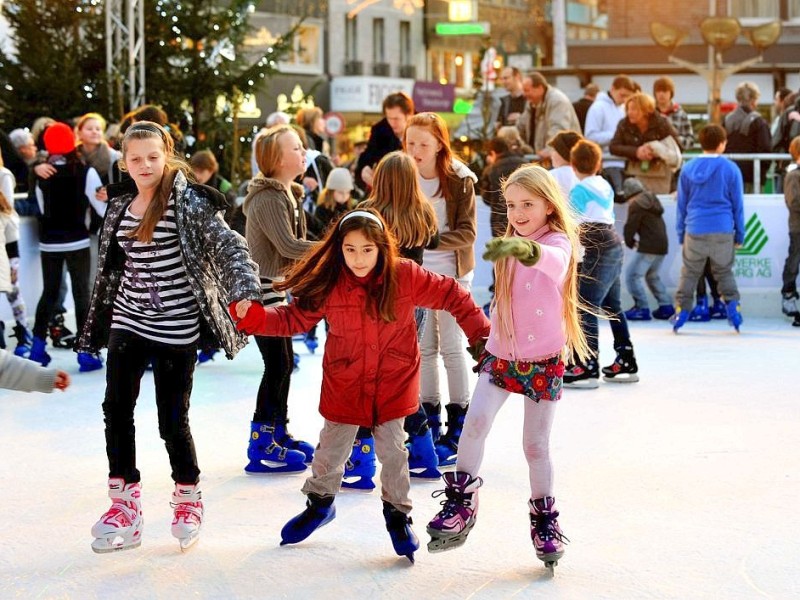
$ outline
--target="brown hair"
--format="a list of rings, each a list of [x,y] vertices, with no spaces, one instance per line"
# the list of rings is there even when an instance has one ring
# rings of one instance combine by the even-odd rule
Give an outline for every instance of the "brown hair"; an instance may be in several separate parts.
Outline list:
[[[323,111],[318,107],[310,107],[301,109],[297,112],[295,118],[298,125],[305,129],[312,130],[315,122],[323,117]]]
[[[397,294],[397,275],[398,251],[394,237],[376,210],[360,208],[356,210],[369,212],[379,219],[380,223],[364,216],[355,216],[342,220],[350,213],[346,213],[336,224],[329,228],[322,242],[311,249],[289,270],[284,281],[274,283],[274,288],[279,291],[291,289],[297,305],[304,310],[319,310],[347,268],[343,255],[342,244],[346,235],[353,231],[360,231],[367,239],[376,244],[379,254],[377,263],[371,275],[372,287],[368,296],[368,309],[374,316],[378,316],[385,322],[395,321],[395,302]]]
[[[717,149],[721,143],[727,140],[727,133],[724,127],[714,124],[706,124],[700,131],[698,135],[698,140],[703,151],[713,151]]]
[[[172,137],[161,125],[148,121],[138,121],[127,129],[122,141],[122,148],[123,158],[119,164],[121,170],[127,171],[125,160],[128,144],[132,140],[138,140],[154,138],[159,138],[163,145],[166,162],[158,190],[146,210],[138,226],[129,232],[129,237],[134,238],[141,242],[152,242],[154,230],[157,224],[161,220],[166,209],[175,179],[178,171],[188,174],[188,166],[174,154],[174,146]]]
[[[439,181],[439,187],[436,193],[443,196],[446,200],[450,200],[451,192],[449,186],[443,184],[451,177],[456,177],[452,164],[453,156],[449,140],[449,135],[446,124],[440,116],[431,112],[423,112],[410,117],[407,122],[403,140],[404,148],[406,143],[407,132],[412,127],[417,127],[425,130],[432,134],[441,147],[436,156],[436,170]]]
[[[388,108],[400,108],[403,113],[407,115],[412,115],[415,109],[413,100],[405,92],[394,92],[385,97],[382,104],[382,112],[385,113]]]
[[[650,95],[640,92],[636,92],[626,100],[625,104],[626,110],[631,103],[638,107],[641,112],[646,116],[651,115],[655,113],[655,100]]]
[[[670,98],[673,98],[675,93],[675,85],[673,80],[669,77],[664,76],[656,79],[653,84],[653,90],[654,94],[659,91],[668,91],[670,94]]]
[[[210,171],[215,174],[219,168],[218,163],[213,153],[209,149],[199,150],[193,154],[189,161],[189,165],[192,169],[206,171]]]
[[[570,163],[577,172],[583,175],[594,175],[600,170],[602,159],[602,151],[599,145],[589,140],[581,139],[572,148],[570,152]]]
[[[282,124],[271,128],[259,135],[256,145],[256,161],[259,169],[264,176],[268,177],[272,177],[281,159],[281,150],[278,142],[281,136],[287,133],[293,133],[297,136],[297,131],[293,126]]]
[[[796,136],[791,142],[789,146],[789,152],[794,160],[797,161],[800,159],[800,136]]]
[[[438,232],[436,214],[431,204],[425,197],[419,185],[417,168],[413,159],[402,151],[396,151],[386,155],[378,164],[374,174],[372,191],[364,206],[373,208],[382,216],[393,234],[399,247],[408,248],[427,245]]]

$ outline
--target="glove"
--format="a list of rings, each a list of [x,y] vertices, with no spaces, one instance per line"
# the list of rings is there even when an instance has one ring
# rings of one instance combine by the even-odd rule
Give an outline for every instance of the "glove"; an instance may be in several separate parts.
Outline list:
[[[236,308],[239,302],[234,302],[229,304],[229,311],[236,325],[237,330],[249,335],[258,333],[263,330],[266,324],[266,313],[262,305],[257,302],[251,302],[244,316],[239,319]]]
[[[502,237],[491,239],[486,245],[486,250],[483,255],[484,260],[495,262],[501,258],[508,256],[515,258],[528,267],[534,266],[539,260],[541,253],[540,245],[536,242],[518,237]]]
[[[485,347],[487,342],[487,338],[478,338],[473,344],[466,348],[471,356],[476,362],[480,361],[482,356],[485,351]]]

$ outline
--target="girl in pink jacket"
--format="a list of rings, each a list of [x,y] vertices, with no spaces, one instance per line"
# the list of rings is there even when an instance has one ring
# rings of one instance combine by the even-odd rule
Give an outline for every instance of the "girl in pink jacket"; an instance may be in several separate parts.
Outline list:
[[[299,543],[335,517],[334,502],[359,426],[372,427],[376,455],[382,465],[381,476],[383,512],[396,554],[412,559],[418,544],[408,515],[411,510],[408,452],[405,446],[404,419],[418,409],[420,360],[416,329],[415,306],[448,311],[466,334],[473,348],[483,347],[490,323],[468,293],[452,278],[429,272],[410,260],[399,258],[395,238],[375,209],[359,209],[345,214],[328,232],[324,240],[305,255],[275,288],[292,290],[294,299],[290,305],[265,308],[245,301],[233,306],[232,313],[239,329],[248,334],[286,336],[306,331],[324,317],[329,325],[324,354],[320,412],[325,420],[312,463],[312,473],[301,490],[308,496],[307,508],[284,526],[281,545]]]
[[[562,555],[564,538],[559,527],[552,492],[552,467],[549,456],[549,437],[557,401],[561,396],[565,354],[588,355],[588,348],[578,318],[577,264],[578,230],[568,205],[551,174],[537,166],[525,166],[515,171],[502,185],[508,214],[507,236],[491,239],[483,258],[495,262],[496,292],[491,311],[491,334],[477,368],[479,376],[464,426],[455,471],[444,475],[445,489],[434,494],[444,495],[443,508],[429,524],[427,530],[433,538],[427,547],[431,553],[461,546],[475,522],[478,505],[478,489],[483,482],[478,475],[483,456],[485,441],[497,413],[511,393],[524,395],[523,447],[529,466],[531,497],[529,502],[531,534],[537,557],[551,569]]]

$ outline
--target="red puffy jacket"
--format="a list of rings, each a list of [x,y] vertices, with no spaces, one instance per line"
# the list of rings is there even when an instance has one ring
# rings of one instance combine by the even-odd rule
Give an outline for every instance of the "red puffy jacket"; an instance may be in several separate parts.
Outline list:
[[[368,286],[344,267],[342,276],[318,311],[306,311],[294,304],[266,309],[266,326],[257,335],[288,336],[307,331],[323,317],[329,325],[323,360],[323,373],[320,413],[330,421],[368,427],[413,414],[418,408],[420,356],[413,309],[418,306],[449,311],[454,316],[472,344],[488,336],[490,323],[467,291],[452,278],[432,273],[407,260],[400,260],[397,267],[398,296],[395,302],[395,321],[389,323],[367,313]]]

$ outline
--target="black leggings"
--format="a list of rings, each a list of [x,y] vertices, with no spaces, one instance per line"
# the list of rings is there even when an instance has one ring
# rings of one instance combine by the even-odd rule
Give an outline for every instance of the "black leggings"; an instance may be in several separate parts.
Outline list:
[[[37,306],[33,332],[34,336],[42,339],[46,337],[49,322],[56,313],[60,302],[60,291],[62,283],[65,262],[69,272],[77,326],[76,333],[80,334],[88,313],[90,288],[91,251],[88,247],[84,249],[62,252],[40,252],[43,282],[43,291]]]
[[[291,376],[294,367],[292,343],[292,339],[288,337],[254,336],[258,347],[261,353],[264,365],[264,371],[258,391],[253,421],[270,423],[286,421],[288,412],[288,399]]]

